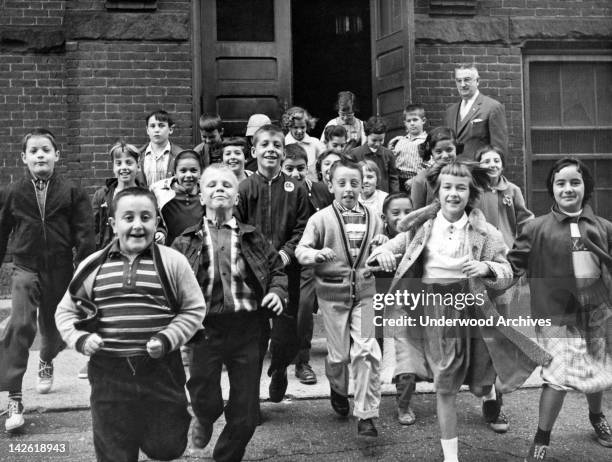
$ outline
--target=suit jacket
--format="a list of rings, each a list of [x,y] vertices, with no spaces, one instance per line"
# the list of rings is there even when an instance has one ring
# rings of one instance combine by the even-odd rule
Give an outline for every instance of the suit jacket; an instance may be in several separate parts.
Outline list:
[[[399,192],[399,185],[398,174],[395,162],[395,157],[392,151],[382,146],[378,150],[376,153],[372,153],[367,144],[353,149],[349,152],[349,156],[352,156],[356,162],[367,160],[372,160],[378,167],[381,172],[381,178],[378,179],[377,189],[390,193]]]
[[[456,132],[458,145],[457,150],[458,155],[463,153],[465,158],[473,159],[478,149],[488,144],[499,147],[507,156],[508,142],[508,133],[504,106],[496,100],[479,93],[468,114],[464,119],[460,120],[459,113],[461,102],[455,103],[448,107],[445,116],[445,126],[452,128]]]

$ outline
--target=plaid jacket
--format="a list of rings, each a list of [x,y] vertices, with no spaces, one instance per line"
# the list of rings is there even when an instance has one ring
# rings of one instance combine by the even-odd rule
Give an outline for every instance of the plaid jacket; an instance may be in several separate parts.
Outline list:
[[[245,268],[234,270],[234,262],[232,257],[232,291],[234,295],[236,311],[246,311],[247,305],[240,302],[240,285],[245,284],[255,293],[258,307],[266,294],[270,292],[276,293],[286,307],[287,291],[287,279],[280,256],[253,226],[236,221],[237,225],[237,240],[232,239],[232,246],[240,250],[245,263]],[[208,231],[206,220],[201,224],[187,228],[173,243],[173,247],[186,256],[195,274],[207,302],[211,300],[214,272],[212,241]],[[215,315],[212,311],[209,315]]]

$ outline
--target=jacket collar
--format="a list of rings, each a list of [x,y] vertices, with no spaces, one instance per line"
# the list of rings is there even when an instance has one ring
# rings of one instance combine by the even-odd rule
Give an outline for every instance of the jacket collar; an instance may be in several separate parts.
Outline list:
[[[202,222],[195,225],[193,225],[185,229],[181,235],[185,236],[202,238],[203,234],[202,230],[203,222]],[[252,233],[256,231],[255,227],[249,224],[243,223],[236,219],[235,221],[237,232],[241,235]],[[202,220],[206,220],[205,215]]]
[[[558,222],[563,222],[569,220],[584,219],[593,223],[597,222],[596,221],[596,217],[590,205],[588,204],[584,204],[582,212],[578,217],[572,217],[563,213],[557,209],[556,205],[553,205],[551,212],[552,214]]]
[[[428,221],[434,219],[441,208],[439,200],[436,200],[428,205],[412,212],[398,223],[398,230],[401,232],[418,229],[422,225]],[[487,234],[487,223],[483,213],[478,208],[472,208],[468,215],[468,224],[477,232],[481,234]]]

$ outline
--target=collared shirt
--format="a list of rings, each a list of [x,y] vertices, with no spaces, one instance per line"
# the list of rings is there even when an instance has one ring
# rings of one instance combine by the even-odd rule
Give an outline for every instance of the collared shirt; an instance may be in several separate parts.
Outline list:
[[[460,107],[459,116],[460,116],[460,120],[462,120],[469,114],[470,110],[479,94],[479,92],[477,89],[475,93],[470,99],[466,100],[462,100]]]
[[[146,148],[143,163],[144,174],[149,185],[166,178],[168,171],[171,148],[169,140],[161,152],[154,152],[151,142]]]
[[[209,312],[211,315],[237,312],[242,311],[257,311],[258,305],[256,295],[246,283],[246,263],[239,245],[239,228],[236,220],[234,217],[220,225],[207,218],[206,223],[211,240],[212,248],[212,262],[214,273]]]
[[[343,219],[346,235],[349,245],[349,250],[352,261],[356,261],[359,255],[362,243],[367,230],[367,220],[365,211],[362,205],[360,205],[358,201],[352,209],[348,209],[335,200],[334,200],[333,204],[339,211]]]
[[[46,200],[49,182],[51,178],[45,179],[47,180],[33,177],[31,181],[34,186],[34,189],[40,214],[42,221],[45,217],[45,210]]]
[[[423,275],[423,281],[427,283],[440,283],[445,284],[455,282],[466,277],[462,270],[462,265],[470,260],[470,248],[467,239],[467,232],[468,218],[465,212],[459,220],[453,223],[449,222],[439,211],[434,219],[430,237],[425,246],[425,255]]]
[[[396,166],[401,176],[408,177],[412,177],[425,168],[425,164],[419,152],[419,146],[427,139],[427,132],[422,132],[421,134],[414,136],[408,134],[400,139],[396,144],[393,151],[395,156]]]

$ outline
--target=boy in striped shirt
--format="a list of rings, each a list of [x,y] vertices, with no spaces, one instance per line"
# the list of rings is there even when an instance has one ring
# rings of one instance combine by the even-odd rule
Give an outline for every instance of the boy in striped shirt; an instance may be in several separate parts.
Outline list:
[[[190,420],[185,391],[185,375],[178,348],[189,340],[202,325],[205,314],[204,300],[196,279],[185,257],[176,251],[153,243],[158,218],[155,196],[146,189],[129,188],[119,192],[113,199],[114,214],[110,221],[117,238],[106,247],[87,258],[79,267],[56,312],[56,323],[65,343],[90,357],[89,368],[94,445],[98,461],[138,461],[139,448],[151,458],[165,460],[177,458],[185,451]]]

